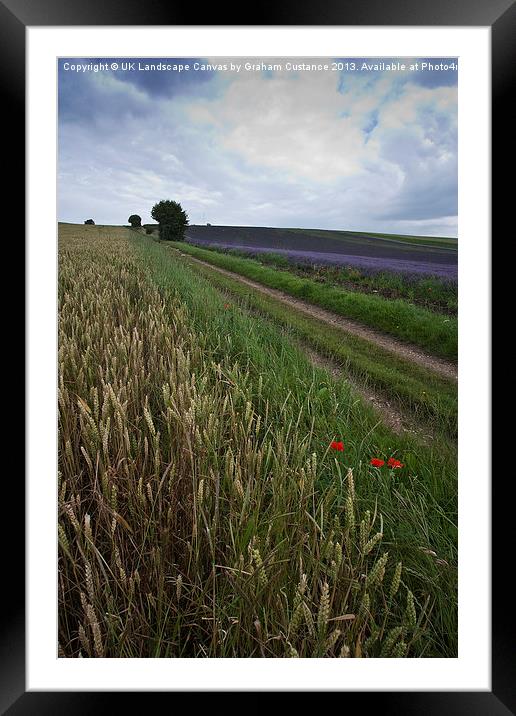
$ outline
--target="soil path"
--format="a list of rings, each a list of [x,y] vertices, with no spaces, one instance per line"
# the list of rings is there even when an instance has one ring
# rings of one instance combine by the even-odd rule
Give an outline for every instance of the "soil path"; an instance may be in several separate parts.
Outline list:
[[[408,344],[352,320],[288,295],[279,290],[267,287],[231,271],[210,264],[174,248],[180,255],[194,262],[205,266],[242,283],[266,295],[272,296],[284,304],[289,305],[329,325],[375,343],[390,352],[447,378],[457,380],[457,365],[448,360],[430,355],[419,348]]]
[[[434,437],[433,431],[427,426],[416,424],[413,416],[409,416],[384,394],[359,383],[343,370],[341,366],[316,351],[304,341],[298,340],[297,344],[314,366],[325,369],[335,380],[344,379],[349,383],[354,392],[358,395],[375,409],[381,421],[396,434],[410,433],[427,445],[431,443]],[[232,272],[213,266],[207,262],[195,258],[174,248],[182,257],[236,279],[264,293],[278,298],[284,302],[301,309],[297,302],[279,291],[270,289]],[[317,315],[308,310],[309,315]],[[311,309],[311,305],[305,304]],[[284,297],[289,300],[284,301]]]
[[[338,365],[315,351],[305,343],[298,344],[314,367],[324,368],[335,380],[345,378],[352,388],[354,392],[375,409],[383,423],[395,434],[410,433],[427,445],[431,443],[434,437],[433,431],[429,427],[415,424],[414,418],[403,413],[396,404],[391,401],[383,394],[356,382]]]

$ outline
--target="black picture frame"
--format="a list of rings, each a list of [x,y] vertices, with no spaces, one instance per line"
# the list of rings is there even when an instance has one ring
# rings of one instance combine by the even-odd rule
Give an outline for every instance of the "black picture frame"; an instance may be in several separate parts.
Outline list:
[[[4,103],[5,137],[13,155],[4,166],[11,178],[6,204],[19,225],[24,214],[25,180],[24,176],[25,138],[25,31],[28,26],[127,25],[255,25],[490,26],[492,33],[492,92],[493,182],[492,197],[493,235],[512,207],[511,197],[513,182],[501,179],[501,168],[510,165],[514,147],[514,120],[508,109],[514,80],[516,33],[516,3],[512,0],[369,0],[362,2],[346,0],[328,0],[323,4],[304,4],[290,0],[281,3],[246,6],[253,16],[237,15],[232,5],[211,4],[202,10],[197,4],[173,5],[163,0],[88,0],[0,0],[0,81]],[[353,700],[366,698],[368,708],[378,707],[385,714],[459,714],[500,716],[516,712],[516,675],[513,633],[514,613],[511,591],[507,589],[507,530],[512,528],[507,525],[507,494],[505,486],[493,489],[492,692],[353,692],[346,695],[345,709],[349,709]],[[4,606],[1,617],[0,662],[0,712],[16,716],[23,714],[84,714],[120,707],[119,696],[104,693],[48,692],[25,692],[25,616],[24,541],[19,528],[4,544],[3,559]],[[9,470],[8,504],[13,511],[24,503],[24,487],[17,468],[17,481]],[[132,706],[143,705],[140,694],[131,694]],[[16,333],[14,318],[10,317],[12,333]]]

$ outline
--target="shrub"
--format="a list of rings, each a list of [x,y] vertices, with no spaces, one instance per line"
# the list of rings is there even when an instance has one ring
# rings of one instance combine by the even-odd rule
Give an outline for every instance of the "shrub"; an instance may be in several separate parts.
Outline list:
[[[158,222],[160,226],[160,239],[180,241],[184,240],[184,234],[188,221],[188,217],[186,213],[178,202],[167,200],[163,200],[154,205],[151,212],[152,218]]]
[[[145,229],[145,233],[148,235],[150,235],[154,233],[154,229],[150,227],[146,227]]]
[[[176,235],[175,229],[173,226],[166,224],[159,224],[159,236],[160,240],[165,241],[173,241],[177,240]]]
[[[130,216],[129,215],[128,222],[134,228],[141,227],[141,217],[138,215],[134,214]]]
[[[90,219],[85,220],[84,223],[86,225],[95,225],[95,224],[94,220],[90,218]]]

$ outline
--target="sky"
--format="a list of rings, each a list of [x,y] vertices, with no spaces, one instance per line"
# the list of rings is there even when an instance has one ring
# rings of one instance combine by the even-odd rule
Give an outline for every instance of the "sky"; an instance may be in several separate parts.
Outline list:
[[[96,58],[59,60],[59,123],[58,220],[81,223],[90,217],[100,224],[125,224],[130,214],[140,214],[144,223],[151,222],[150,209],[161,198],[179,201],[193,224],[264,226],[333,229],[457,237],[457,60],[442,58]],[[166,69],[149,69],[147,65],[160,63]]]

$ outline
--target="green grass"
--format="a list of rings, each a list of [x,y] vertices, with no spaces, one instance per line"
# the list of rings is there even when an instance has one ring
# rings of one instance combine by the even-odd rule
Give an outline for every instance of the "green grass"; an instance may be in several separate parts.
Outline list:
[[[320,480],[320,489],[338,479],[342,466],[352,465],[355,471],[357,496],[361,507],[380,511],[385,519],[385,541],[393,559],[401,559],[406,567],[405,581],[421,606],[430,597],[431,613],[427,634],[418,647],[419,656],[455,656],[457,647],[456,596],[456,448],[448,441],[439,438],[427,447],[409,435],[396,436],[378,422],[376,413],[355,396],[346,380],[334,380],[324,371],[313,367],[295,344],[270,321],[240,309],[228,310],[224,306],[228,299],[208,281],[162,244],[135,235],[132,241],[167,302],[178,296],[185,307],[192,330],[203,336],[204,355],[215,363],[237,361],[240,375],[247,375],[245,393],[257,400],[269,424],[286,426],[288,433],[305,442],[309,450],[325,455]],[[390,475],[372,470],[368,464],[371,456],[387,457],[394,453],[407,465],[402,473]],[[331,439],[344,439],[347,448],[338,461],[324,450]],[[232,381],[232,375],[225,375],[224,380]]]
[[[264,266],[257,261],[199,248],[190,244],[171,242],[172,245],[184,252],[214,265],[234,272],[270,287],[274,288],[345,317],[356,320],[372,328],[382,331],[406,342],[420,347],[437,356],[453,359],[457,358],[457,320],[452,317],[445,318],[426,309],[414,305],[400,299],[391,300],[378,296],[349,291],[334,286],[318,283],[314,280],[301,278],[289,272]]]
[[[286,306],[275,298],[254,292],[239,282],[208,267],[192,263],[193,270],[209,278],[210,282],[239,299],[241,307],[256,310],[285,327],[295,336],[311,346],[318,352],[339,364],[345,372],[349,373],[366,386],[370,386],[386,395],[397,404],[402,411],[410,413],[416,422],[428,424],[430,429],[452,438],[457,434],[457,383],[436,375],[417,365],[402,359],[374,344],[333,327],[328,326],[303,312]]]
[[[311,278],[317,282],[340,287],[348,290],[369,293],[376,293],[390,300],[400,298],[438,313],[457,315],[458,305],[458,296],[457,283],[434,276],[415,277],[389,271],[368,273],[356,267],[346,266],[312,264],[287,258],[288,256],[271,251],[252,254],[250,250],[211,246],[208,250],[243,258],[252,258],[259,263],[287,271],[303,278]]]

